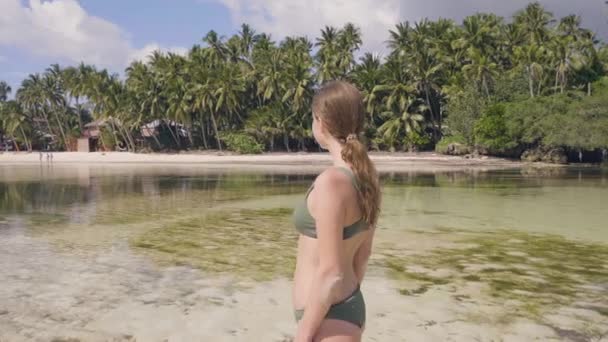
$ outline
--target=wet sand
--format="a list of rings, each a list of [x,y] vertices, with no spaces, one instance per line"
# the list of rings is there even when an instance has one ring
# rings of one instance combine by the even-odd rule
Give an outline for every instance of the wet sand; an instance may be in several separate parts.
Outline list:
[[[117,242],[100,250],[84,252],[80,249],[59,252],[50,244],[24,236],[4,236],[0,243],[0,277],[3,285],[0,289],[0,341],[290,341],[295,325],[292,314],[290,294],[291,286],[289,279],[277,279],[265,282],[238,280],[229,276],[207,275],[198,270],[182,266],[160,267],[141,255],[132,253],[123,242]],[[367,304],[367,325],[364,341],[605,341],[608,336],[608,320],[605,316],[580,303],[555,308],[540,321],[517,314],[515,301],[503,301],[484,294],[486,284],[478,282],[439,284],[419,293],[404,295],[399,282],[386,277],[383,270],[376,266],[379,259],[376,255],[362,288]],[[431,274],[449,279],[451,274],[444,270],[436,270]],[[28,253],[11,253],[10,245],[26,249]],[[405,243],[420,252],[421,240]]]

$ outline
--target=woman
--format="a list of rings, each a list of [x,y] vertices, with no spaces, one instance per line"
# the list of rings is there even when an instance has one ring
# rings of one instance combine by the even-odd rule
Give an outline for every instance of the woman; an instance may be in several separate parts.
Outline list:
[[[293,298],[298,326],[295,341],[351,342],[360,341],[365,322],[365,304],[359,287],[363,279],[371,250],[375,224],[379,215],[380,193],[378,177],[374,166],[367,154],[367,150],[358,137],[363,128],[364,114],[361,94],[355,87],[345,82],[337,81],[326,84],[313,98],[313,135],[321,147],[328,150],[333,160],[333,165],[318,176],[302,201],[294,210],[295,225],[299,233],[297,261],[294,278]]]

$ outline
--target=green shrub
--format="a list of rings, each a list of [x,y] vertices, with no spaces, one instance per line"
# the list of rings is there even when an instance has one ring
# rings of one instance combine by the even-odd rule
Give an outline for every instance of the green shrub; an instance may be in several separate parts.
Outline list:
[[[431,138],[426,134],[421,134],[415,131],[406,135],[404,141],[404,145],[407,149],[411,151],[415,151],[423,149],[428,146],[431,142]]]
[[[435,147],[435,151],[438,153],[444,154],[448,154],[448,146],[451,144],[460,144],[464,146],[467,146],[465,138],[459,135],[455,135],[453,136],[445,136],[437,143]]]
[[[251,136],[245,133],[241,132],[230,132],[221,134],[221,139],[226,145],[229,150],[242,154],[258,154],[263,152],[263,146],[259,143]]]
[[[475,144],[478,146],[488,150],[493,154],[500,154],[507,150],[511,149],[517,146],[517,142],[508,135],[505,117],[505,113],[506,109],[504,104],[494,104],[488,108],[479,120],[475,124],[474,130]]]
[[[465,90],[454,95],[450,100],[447,106],[447,111],[446,126],[450,134],[457,135],[463,138],[465,143],[468,145],[473,145],[474,141],[474,129],[475,123],[484,111],[487,105],[487,101],[479,92],[472,88],[466,88]]]

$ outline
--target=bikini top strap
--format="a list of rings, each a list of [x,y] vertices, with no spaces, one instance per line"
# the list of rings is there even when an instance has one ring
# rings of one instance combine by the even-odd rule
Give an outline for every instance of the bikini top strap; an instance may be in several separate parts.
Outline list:
[[[360,192],[360,189],[359,184],[353,172],[350,168],[342,166],[338,166],[337,168],[350,177],[353,187],[359,192]]]

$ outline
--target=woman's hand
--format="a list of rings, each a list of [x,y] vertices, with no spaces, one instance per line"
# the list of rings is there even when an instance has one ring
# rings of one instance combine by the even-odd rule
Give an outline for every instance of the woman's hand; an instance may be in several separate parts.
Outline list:
[[[303,328],[301,324],[299,324],[297,330],[296,335],[293,341],[294,342],[313,342],[313,334],[311,334],[304,329]]]

